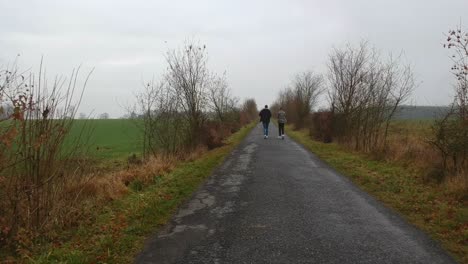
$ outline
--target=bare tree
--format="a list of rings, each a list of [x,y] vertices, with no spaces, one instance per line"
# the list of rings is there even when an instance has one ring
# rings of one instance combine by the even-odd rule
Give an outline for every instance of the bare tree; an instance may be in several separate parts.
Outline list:
[[[207,105],[208,87],[210,80],[210,75],[207,66],[207,57],[206,46],[191,43],[187,43],[182,49],[169,51],[166,56],[166,60],[168,64],[168,72],[166,75],[167,82],[173,93],[178,96],[181,103],[180,105],[189,124],[189,136],[188,140],[192,146],[196,146],[201,141],[201,131],[205,118],[204,111]]]
[[[443,46],[451,50],[451,58],[453,62],[451,69],[456,81],[455,86],[455,96],[450,111],[441,119],[436,121],[433,127],[433,136],[429,143],[438,150],[443,160],[443,167],[444,171],[454,175],[465,175],[465,183],[467,183],[468,159],[468,32],[460,26],[453,30],[449,30],[447,37],[447,43]]]
[[[468,31],[464,30],[459,26],[453,30],[449,30],[447,37],[447,43],[443,46],[452,50],[451,59],[452,57],[453,65],[451,69],[456,79],[454,104],[456,109],[463,120],[468,120]]]
[[[355,150],[373,150],[377,148],[385,148],[389,124],[397,109],[410,95],[415,86],[414,77],[410,66],[400,64],[399,58],[395,59],[391,56],[386,60],[382,60],[379,53],[369,48],[367,42],[362,42],[357,48],[348,44],[344,49],[334,49],[331,54],[328,67],[329,95],[332,110],[336,119],[335,126],[336,136],[344,142],[354,145]]]
[[[296,127],[299,128],[303,127],[305,122],[313,108],[316,104],[320,94],[324,91],[323,86],[324,80],[322,75],[315,73],[311,71],[307,71],[296,75],[293,81],[293,94],[295,103],[296,111],[297,116]],[[288,98],[287,94],[285,97]]]
[[[187,148],[194,148],[200,144],[211,145],[207,142],[215,137],[219,142],[228,134],[224,131],[234,131],[239,125],[240,114],[237,105],[237,99],[232,96],[225,75],[219,76],[210,72],[207,67],[207,47],[187,42],[183,48],[169,51],[166,55],[167,71],[160,81],[146,84],[144,90],[137,95],[138,105],[135,109],[131,109],[129,112],[137,112],[143,121],[141,125],[143,132],[143,152],[145,157],[162,153],[173,154],[179,151],[186,152]],[[214,113],[216,121],[208,122],[209,116]]]
[[[328,78],[331,90],[329,91],[329,95],[333,110],[343,113],[345,116],[350,114],[357,106],[359,102],[358,97],[359,99],[362,95],[363,86],[361,85],[366,75],[366,62],[369,55],[368,47],[366,42],[362,42],[358,48],[354,48],[349,44],[343,49],[339,49],[335,48],[329,56],[328,74]]]
[[[109,119],[110,116],[109,115],[107,112],[103,112],[105,113],[101,113],[99,116],[99,119]]]
[[[152,155],[161,154],[172,154],[176,153],[185,141],[185,129],[186,119],[183,112],[180,112],[180,99],[164,81],[158,83],[152,82],[147,84],[142,92],[137,95],[138,107],[139,115],[133,115],[140,117],[136,120],[139,125],[142,118],[143,144],[143,155],[147,158]]]
[[[241,107],[241,123],[248,123],[258,118],[258,110],[257,105],[255,99],[251,98],[247,99],[245,99]]]
[[[208,96],[210,103],[210,107],[217,117],[218,121],[223,122],[227,121],[228,117],[236,110],[236,106],[239,100],[231,95],[231,91],[228,85],[225,74],[221,76],[213,76],[209,86],[209,92]]]

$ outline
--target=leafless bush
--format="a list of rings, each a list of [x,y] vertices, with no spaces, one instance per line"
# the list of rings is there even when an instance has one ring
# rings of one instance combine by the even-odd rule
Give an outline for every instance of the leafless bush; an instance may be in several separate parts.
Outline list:
[[[288,122],[294,124],[296,129],[300,129],[306,126],[309,120],[311,112],[316,105],[320,94],[324,92],[323,85],[324,80],[322,75],[310,71],[297,74],[292,81],[290,86],[280,91],[277,100],[272,104],[271,108],[274,113],[278,111],[281,106],[288,115]]]
[[[312,114],[312,123],[309,129],[310,134],[315,140],[319,140],[325,143],[330,143],[333,139],[333,119],[334,117],[332,111],[319,111]]]
[[[452,51],[452,55],[453,65],[451,69],[456,79],[455,92],[454,105],[455,109],[462,120],[468,120],[468,31],[464,30],[460,26],[454,30],[449,30],[449,33],[447,37],[447,43],[443,45]]]
[[[144,89],[137,97],[138,102],[136,110],[132,109],[132,113],[138,112],[137,119],[142,121],[140,124],[143,131],[143,151],[145,158],[159,154],[175,154],[180,151],[186,151],[197,147],[201,144],[212,146],[219,146],[226,135],[223,131],[234,131],[239,125],[239,110],[237,106],[237,99],[232,96],[225,75],[220,76],[210,73],[207,67],[207,56],[206,47],[194,44],[186,44],[182,49],[169,51],[166,57],[168,69],[159,82],[153,82],[146,84]]]
[[[246,98],[241,107],[240,114],[240,123],[242,124],[246,124],[258,118],[258,110],[257,105],[255,99],[251,98],[247,99]]]
[[[447,43],[443,45],[452,51],[451,57],[453,61],[453,65],[451,69],[456,81],[455,86],[455,96],[453,101],[451,110],[441,119],[436,121],[433,127],[433,136],[429,143],[436,148],[442,157],[443,162],[442,166],[446,174],[459,175],[465,175],[465,183],[468,170],[468,33],[460,27],[453,30],[449,30],[447,37]]]
[[[60,224],[67,216],[57,212],[67,212],[57,205],[59,199],[63,194],[64,186],[74,177],[78,177],[80,165],[75,158],[81,154],[81,137],[82,133],[71,138],[67,136],[70,130],[89,75],[85,78],[83,88],[77,88],[77,80],[80,70],[73,71],[69,80],[62,78],[56,78],[51,86],[47,81],[41,65],[40,72],[36,75],[29,73],[19,73],[16,69],[0,71],[0,105],[10,104],[13,108],[13,112],[0,124],[0,178],[2,182],[0,189],[0,225],[7,224],[1,227],[0,243],[13,240],[19,233],[26,233],[30,238],[40,234],[52,226]]]
[[[174,50],[168,52],[166,58],[168,66],[168,71],[166,78],[168,85],[172,90],[173,94],[178,96],[178,101],[180,102],[181,110],[184,114],[182,116],[187,119],[188,125],[188,143],[193,147],[200,143],[203,124],[206,119],[204,112],[207,106],[208,89],[210,80],[210,74],[207,65],[207,52],[205,46],[193,44],[186,44],[182,49]]]
[[[443,160],[442,169],[449,174],[461,174],[466,171],[468,171],[468,126],[467,122],[461,119],[458,112],[453,109],[445,117],[435,122],[432,128],[433,136],[428,142],[437,149]]]
[[[323,84],[324,80],[322,75],[314,73],[315,72],[308,71],[296,75],[293,82],[293,97],[294,99],[297,117],[296,126],[298,128],[302,128],[309,116],[312,110],[316,105],[319,96],[323,91]]]
[[[399,60],[391,57],[385,61],[381,59],[379,53],[369,48],[367,42],[363,42],[357,47],[348,45],[343,49],[334,49],[330,55],[328,69],[329,67],[328,78],[330,87],[329,94],[332,112],[341,116],[339,122],[334,121],[336,136],[344,143],[350,144],[357,150],[372,151],[385,148],[388,126],[399,105],[403,103],[408,98],[415,86],[414,77],[410,66],[400,64]]]
[[[297,124],[298,120],[298,115],[296,112],[297,108],[296,107],[296,99],[294,93],[293,88],[289,87],[287,87],[279,91],[277,99],[275,100],[273,104],[271,104],[270,108],[274,117],[281,107],[287,114],[288,118],[288,123],[293,124]]]
[[[143,91],[137,97],[139,109],[137,111],[141,114],[137,117],[133,115],[136,120],[143,130],[143,152],[145,159],[149,158],[158,154],[166,154],[164,155],[175,154],[182,147],[185,142],[185,133],[187,124],[182,112],[180,110],[180,101],[179,97],[175,95],[165,82],[156,83],[152,82],[146,85]]]
[[[210,110],[215,113],[216,119],[220,122],[232,122],[237,119],[238,109],[237,110],[238,99],[232,96],[231,91],[228,85],[225,74],[221,77],[215,76],[212,77],[209,87],[209,92],[208,96],[210,103]]]

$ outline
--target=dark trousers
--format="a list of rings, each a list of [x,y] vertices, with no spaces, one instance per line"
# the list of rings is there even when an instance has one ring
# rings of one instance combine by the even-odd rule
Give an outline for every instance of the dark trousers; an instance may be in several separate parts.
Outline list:
[[[284,125],[286,124],[282,123],[278,123],[279,132],[279,136],[285,135],[284,134]]]

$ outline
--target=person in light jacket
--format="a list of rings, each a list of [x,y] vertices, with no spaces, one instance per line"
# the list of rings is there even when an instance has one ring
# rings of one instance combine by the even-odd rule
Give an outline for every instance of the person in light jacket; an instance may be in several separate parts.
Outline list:
[[[277,116],[278,122],[279,135],[278,138],[280,138],[281,137],[284,141],[284,127],[286,122],[287,122],[286,118],[286,114],[282,107],[280,107],[280,111],[279,109]]]

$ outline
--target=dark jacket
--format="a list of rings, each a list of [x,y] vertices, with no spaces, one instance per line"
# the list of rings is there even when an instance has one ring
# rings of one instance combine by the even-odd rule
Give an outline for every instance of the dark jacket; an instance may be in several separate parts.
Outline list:
[[[265,108],[261,110],[259,114],[260,118],[260,121],[265,123],[269,123],[270,121],[271,115],[271,111],[269,109]]]

